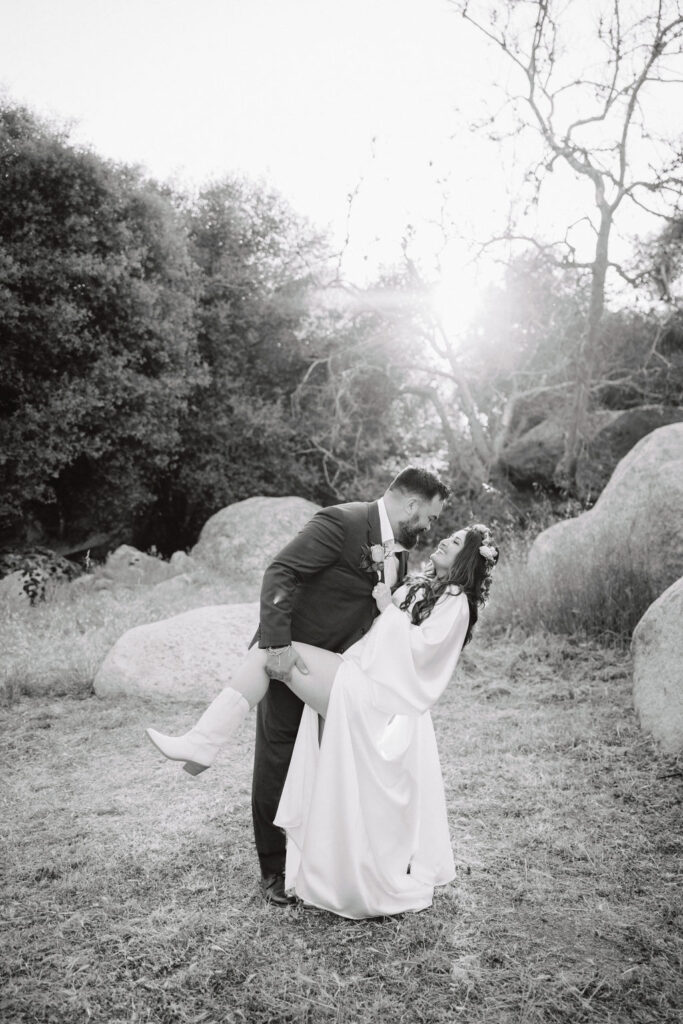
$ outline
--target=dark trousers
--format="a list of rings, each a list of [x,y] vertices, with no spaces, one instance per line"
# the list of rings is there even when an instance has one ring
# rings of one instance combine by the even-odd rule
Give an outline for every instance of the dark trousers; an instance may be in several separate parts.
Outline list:
[[[258,705],[254,765],[252,788],[252,812],[255,840],[262,873],[267,875],[284,871],[285,863],[286,841],[284,832],[273,824],[288,770],[304,706],[303,702],[284,684],[277,680],[271,680],[268,692]]]

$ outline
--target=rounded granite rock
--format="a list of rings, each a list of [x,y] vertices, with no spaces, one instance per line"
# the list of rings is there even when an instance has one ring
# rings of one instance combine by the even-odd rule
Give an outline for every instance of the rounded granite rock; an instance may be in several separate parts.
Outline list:
[[[258,625],[259,607],[257,603],[199,607],[163,620],[135,627],[122,635],[106,656],[93,681],[96,696],[110,698],[125,696],[161,696],[181,700],[195,699],[205,701],[211,700],[230,680],[235,669],[243,660]]]
[[[192,558],[216,572],[223,573],[239,588],[255,601],[259,594],[263,573],[276,554],[294,537],[319,509],[313,502],[297,497],[266,497],[258,496],[235,503],[214,514],[204,525],[197,543],[191,551]]]
[[[683,754],[683,576],[665,591],[647,610],[637,625],[632,638],[633,668],[633,700],[641,727],[653,737],[665,754]]]
[[[529,552],[528,568],[561,589],[565,579],[589,578],[596,572],[616,579],[635,579],[654,599],[683,574],[683,423],[676,423],[656,429],[641,439],[619,463],[593,508],[574,518],[556,523],[537,536]]]

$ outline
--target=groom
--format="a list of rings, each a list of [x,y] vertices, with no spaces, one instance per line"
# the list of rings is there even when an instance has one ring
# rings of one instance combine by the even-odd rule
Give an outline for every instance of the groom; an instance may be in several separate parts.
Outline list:
[[[321,509],[274,559],[265,572],[261,592],[258,646],[268,650],[266,669],[271,678],[269,691],[258,705],[252,800],[253,824],[266,901],[282,907],[294,902],[284,891],[285,835],[273,823],[284,784],[304,704],[279,680],[288,679],[294,666],[306,674],[307,666],[291,645],[292,639],[341,653],[368,631],[378,611],[371,592],[378,579],[378,556],[383,555],[383,576],[390,587],[403,580],[407,565],[407,553],[438,517],[450,491],[433,472],[410,466],[398,474],[379,501],[342,504]]]

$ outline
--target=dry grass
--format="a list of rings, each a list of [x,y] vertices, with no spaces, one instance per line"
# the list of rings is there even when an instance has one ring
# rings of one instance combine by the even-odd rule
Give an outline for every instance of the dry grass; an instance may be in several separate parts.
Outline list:
[[[322,912],[269,909],[258,897],[250,826],[249,795],[253,720],[218,766],[195,780],[160,759],[141,734],[145,723],[179,730],[194,714],[197,706],[48,698],[18,701],[3,714],[2,763],[11,767],[3,787],[4,907],[0,1017],[8,1024],[119,1022],[258,1024],[465,1022],[476,1024],[674,1023],[683,1014],[683,919],[680,816],[681,764],[659,756],[638,729],[631,709],[628,656],[622,651],[545,636],[497,639],[480,634],[462,659],[457,679],[435,712],[459,873],[456,882],[438,892],[433,909],[415,915],[353,923]]]
[[[651,603],[659,596],[649,582],[626,564],[606,570],[599,557],[594,560],[566,560],[558,565],[555,578],[530,569],[527,564],[527,553],[533,539],[532,535],[510,538],[503,547],[501,561],[496,570],[487,619],[501,629],[520,627],[528,636],[541,630],[569,635],[581,634],[623,644],[627,642],[639,620]]]
[[[174,579],[159,586],[119,587],[100,591],[84,590],[77,584],[61,584],[53,588],[46,601],[32,607],[0,608],[3,654],[0,664],[0,699],[7,703],[24,695],[84,696],[90,694],[94,676],[104,658],[119,637],[134,626],[164,619],[192,608],[254,600],[253,588],[235,586],[204,570],[202,575],[186,586]]]

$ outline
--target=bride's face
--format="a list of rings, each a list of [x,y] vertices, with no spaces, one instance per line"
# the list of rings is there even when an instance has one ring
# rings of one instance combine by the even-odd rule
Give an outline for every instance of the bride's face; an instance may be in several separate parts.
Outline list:
[[[442,540],[430,557],[435,569],[436,575],[442,577],[446,576],[451,568],[464,543],[466,537],[467,531],[463,529],[458,531]]]

